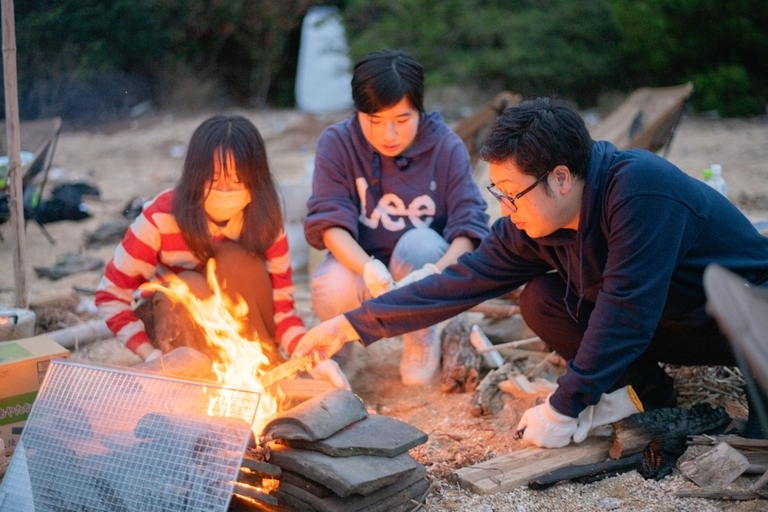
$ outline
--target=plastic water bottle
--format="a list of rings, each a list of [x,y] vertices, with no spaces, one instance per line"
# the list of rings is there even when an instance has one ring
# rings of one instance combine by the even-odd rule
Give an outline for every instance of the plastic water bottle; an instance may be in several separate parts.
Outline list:
[[[704,182],[719,192],[724,196],[727,197],[727,186],[722,174],[722,169],[720,164],[712,164],[710,168],[703,170],[703,174]]]

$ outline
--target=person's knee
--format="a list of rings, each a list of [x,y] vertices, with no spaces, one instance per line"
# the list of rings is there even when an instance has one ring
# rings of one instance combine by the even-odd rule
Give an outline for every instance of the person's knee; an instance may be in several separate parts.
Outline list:
[[[447,251],[449,244],[440,234],[429,228],[417,228],[408,231],[401,236],[394,248],[390,264],[393,274],[403,274],[395,277],[401,278],[411,271],[421,267],[428,263],[433,263],[439,260]]]
[[[519,303],[521,314],[526,322],[533,321],[541,316],[543,312],[543,305],[557,292],[554,290],[556,283],[551,282],[555,279],[560,280],[559,276],[555,274],[545,274],[545,275],[537,277],[526,283],[519,297]]]
[[[313,308],[319,319],[323,321],[360,306],[361,301],[360,290],[362,277],[345,267],[334,258],[329,256],[318,267],[311,281],[311,299]]]

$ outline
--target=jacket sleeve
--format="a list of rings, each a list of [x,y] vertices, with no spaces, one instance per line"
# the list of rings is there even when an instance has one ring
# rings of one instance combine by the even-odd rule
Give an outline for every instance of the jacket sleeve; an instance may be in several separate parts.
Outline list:
[[[448,215],[446,225],[443,231],[444,238],[450,242],[461,235],[472,239],[476,247],[489,232],[489,217],[486,212],[487,204],[483,198],[472,176],[472,170],[469,155],[464,145],[456,135],[452,133],[447,142],[450,149],[450,158],[447,168],[447,189],[446,201]]]
[[[394,336],[430,326],[452,317],[485,300],[498,297],[517,288],[535,276],[545,273],[553,268],[533,251],[523,247],[515,252],[509,248],[518,242],[510,242],[510,232],[509,219],[502,218],[495,223],[490,233],[474,252],[462,255],[457,263],[446,268],[442,273],[433,275],[402,288],[388,292],[375,299],[364,301],[361,307],[344,314],[361,337],[363,344],[368,345],[381,338]]]
[[[128,349],[134,352],[139,345],[149,340],[142,321],[136,317],[131,306],[132,294],[142,284],[150,280],[156,271],[161,240],[159,230],[151,215],[152,206],[148,205],[132,224],[106,267],[95,296],[95,303],[99,312],[109,328]]]
[[[339,133],[334,130],[325,130],[318,141],[313,179],[312,195],[307,202],[308,211],[304,221],[305,237],[311,246],[319,250],[326,249],[322,238],[325,230],[331,227],[340,227],[346,229],[357,241],[358,237],[358,226],[359,208],[350,150],[342,144]]]
[[[279,236],[266,253],[266,264],[273,291],[274,319],[276,330],[276,341],[284,352],[289,356],[293,351],[297,343],[306,331],[303,321],[295,310],[294,295],[294,287],[292,281],[292,272],[288,242],[285,232],[281,232]]]

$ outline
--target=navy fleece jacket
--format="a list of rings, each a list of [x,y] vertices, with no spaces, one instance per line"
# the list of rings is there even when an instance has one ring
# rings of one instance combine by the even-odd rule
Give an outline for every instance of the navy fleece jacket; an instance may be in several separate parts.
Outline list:
[[[311,246],[324,250],[323,232],[330,227],[345,228],[367,253],[388,264],[394,247],[402,234],[415,227],[430,227],[450,243],[458,236],[467,236],[477,245],[488,232],[489,218],[485,212],[487,205],[472,177],[468,153],[460,138],[447,127],[439,113],[421,114],[417,134],[412,145],[396,158],[380,155],[365,139],[356,114],[325,129],[318,140],[313,181],[313,192],[308,202],[308,211],[304,222],[305,236]]]
[[[586,176],[578,231],[562,229],[546,237],[533,239],[515,228],[508,218],[500,218],[478,248],[439,274],[363,303],[362,307],[345,314],[365,344],[438,323],[484,300],[497,297],[550,270],[556,270],[576,297],[596,303],[576,358],[568,362],[567,371],[550,401],[555,408],[572,417],[597,400],[647,347],[661,318],[683,320],[706,303],[702,275],[707,264],[717,263],[756,284],[768,282],[768,238],[759,235],[748,219],[723,196],[655,154],[642,150],[619,151],[611,144],[602,140],[594,144]]]

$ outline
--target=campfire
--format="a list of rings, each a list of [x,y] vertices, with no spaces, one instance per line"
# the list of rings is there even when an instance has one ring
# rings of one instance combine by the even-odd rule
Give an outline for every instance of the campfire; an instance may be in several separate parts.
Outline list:
[[[160,358],[128,369],[91,366],[69,361],[52,361],[0,490],[6,497],[0,505],[0,512],[30,510],[227,510],[230,505],[246,510],[357,510],[372,506],[404,510],[422,502],[429,488],[425,469],[406,452],[426,440],[426,434],[396,419],[370,416],[362,401],[348,390],[332,390],[318,382],[317,389],[326,391],[297,406],[276,387],[308,366],[311,356],[272,366],[259,340],[248,340],[240,334],[247,311],[246,303],[227,299],[215,278],[215,262],[210,260],[206,271],[213,295],[199,300],[178,277],[143,286],[147,291],[161,291],[185,307],[204,332],[209,347],[217,356],[215,360],[188,347],[179,347]]]

